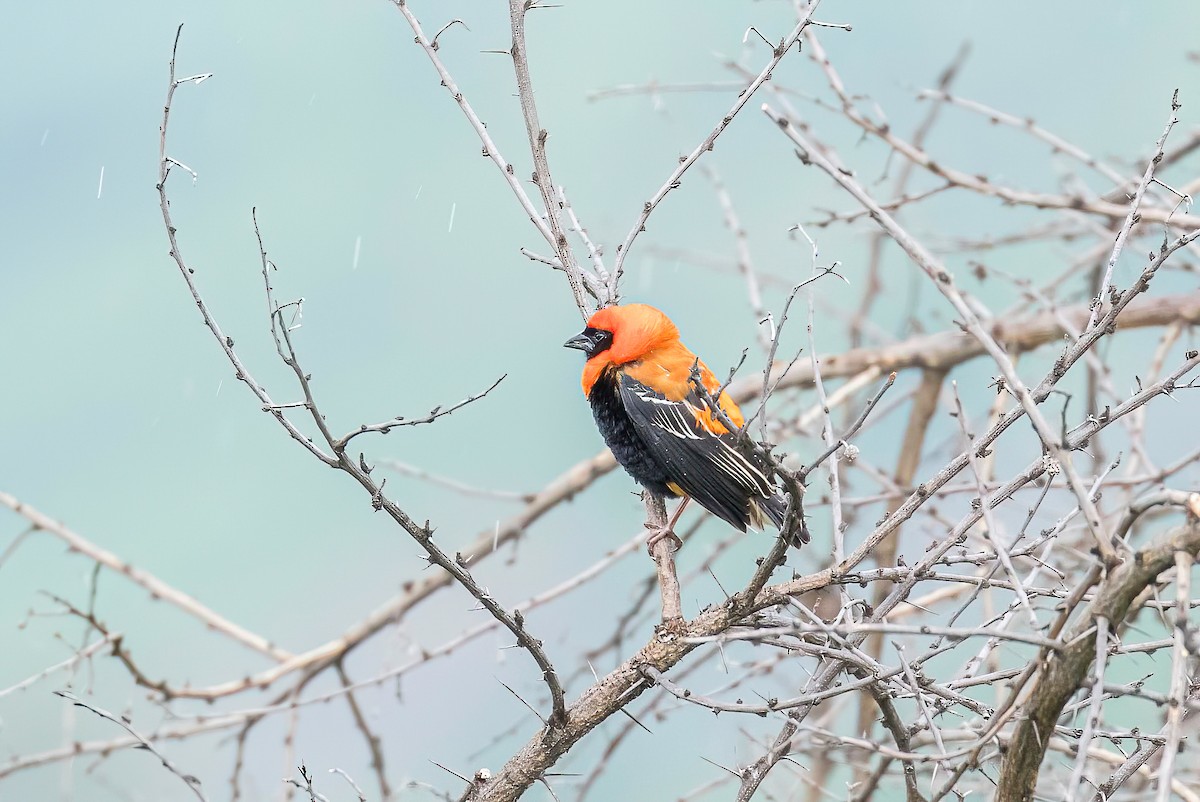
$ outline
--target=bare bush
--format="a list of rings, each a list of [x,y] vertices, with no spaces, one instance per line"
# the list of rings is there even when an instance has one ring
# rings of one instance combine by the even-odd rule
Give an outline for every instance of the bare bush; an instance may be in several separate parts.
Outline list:
[[[1104,800],[1153,792],[1157,799],[1199,799],[1200,775],[1185,749],[1194,726],[1196,635],[1191,577],[1200,542],[1195,376],[1200,359],[1190,337],[1200,311],[1194,276],[1200,219],[1191,209],[1198,130],[1179,131],[1180,95],[1163,92],[1163,130],[1136,165],[1098,158],[1034,122],[953,93],[965,50],[920,97],[927,115],[911,134],[903,133],[844,81],[822,45],[823,37],[854,37],[850,25],[826,23],[799,1],[792,30],[767,36],[756,64],[728,63],[732,84],[622,86],[596,95],[728,90],[731,106],[665,174],[618,243],[597,243],[553,174],[528,56],[524,20],[537,4],[510,0],[512,60],[532,174],[513,157],[514,143],[496,141],[454,79],[449,41],[461,19],[423,25],[412,3],[394,0],[436,75],[541,240],[528,259],[563,274],[580,316],[624,298],[628,260],[649,220],[684,180],[713,192],[735,243],[732,258],[680,249],[671,255],[685,264],[740,275],[746,292],[721,313],[754,315],[759,333],[730,379],[729,391],[751,414],[745,431],[793,499],[784,535],[807,525],[814,539],[799,556],[780,538],[756,541],[761,557],[717,581],[711,566],[741,540],[730,528],[705,547],[697,564],[681,574],[669,540],[659,541],[632,603],[604,612],[608,628],[584,654],[556,650],[526,618],[598,579],[646,539],[637,534],[585,569],[523,599],[496,597],[475,574],[545,515],[584,492],[616,466],[607,451],[581,460],[534,493],[512,495],[377,456],[377,436],[483,406],[503,379],[421,415],[367,423],[336,421],[324,410],[292,328],[303,302],[275,297],[275,266],[255,215],[253,223],[273,345],[293,381],[285,402],[271,396],[224,330],[189,261],[185,225],[171,210],[171,188],[191,170],[168,138],[173,111],[208,76],[177,73],[177,33],[161,123],[157,190],[170,253],[192,303],[238,380],[307,457],[333,469],[328,482],[349,482],[421,550],[430,570],[414,575],[400,595],[327,641],[292,653],[6,493],[0,502],[29,525],[0,554],[2,563],[30,536],[49,536],[268,662],[268,669],[230,665],[226,681],[201,687],[149,674],[92,602],[54,597],[54,608],[84,622],[86,636],[70,658],[1,691],[0,695],[57,682],[99,657],[111,657],[167,716],[151,728],[107,710],[103,687],[61,695],[125,732],[49,751],[18,753],[0,764],[0,778],[77,756],[146,748],[198,799],[224,796],[168,757],[174,742],[230,732],[230,797],[241,798],[247,738],[265,719],[298,718],[319,702],[345,704],[363,756],[359,766],[329,766],[320,755],[295,756],[284,791],[311,800],[398,798],[408,787],[464,801],[516,800],[537,784],[554,799],[587,799],[602,779],[638,799],[639,779],[619,776],[619,750],[655,722],[698,708],[717,714],[705,726],[754,755],[697,778],[664,764],[664,777],[679,799],[819,798],[937,800],[957,798]],[[388,772],[390,745],[376,733],[357,696],[497,631],[521,651],[529,684],[499,687],[535,714],[489,742],[465,710],[448,711],[441,725],[506,756],[497,768],[449,766],[436,787]],[[799,267],[784,275],[755,265],[745,221],[709,155],[733,121],[775,129],[777,168],[840,187],[847,204],[794,225]],[[1055,188],[1026,189],[932,156],[925,143],[952,110],[965,128],[983,121],[1045,145],[1088,176]],[[366,678],[351,678],[346,659],[397,621],[419,616],[430,597],[464,590],[489,618]],[[452,546],[388,492],[389,470],[471,495],[500,495],[521,505],[510,518]],[[985,237],[926,236],[904,223],[929,200],[949,196],[1028,211],[1038,222],[1008,234],[996,214]],[[889,292],[884,253],[935,292],[951,323],[942,327],[912,302],[908,335],[896,339],[871,322]],[[987,266],[995,249],[1051,243],[1073,256],[1018,276]],[[850,264],[817,246],[833,227],[852,227],[871,241],[867,263]],[[1118,363],[1109,344],[1140,332],[1157,340],[1131,365]],[[810,87],[783,86],[772,75],[783,60],[808,60]],[[854,308],[831,306],[823,295],[842,277],[857,294]],[[1007,309],[989,304],[988,286],[1003,286],[1021,300]],[[665,509],[647,498],[647,526],[665,523]],[[680,588],[702,598],[702,609],[689,618]],[[781,341],[806,326],[799,353]],[[239,703],[252,691],[272,694],[266,704]],[[979,388],[980,361],[991,375],[988,398]],[[1118,264],[1138,266],[1133,281],[1120,282]],[[763,291],[790,289],[776,310]],[[708,517],[701,510],[684,529],[695,531]],[[956,276],[948,257],[972,271]],[[825,137],[819,125],[850,133]]]

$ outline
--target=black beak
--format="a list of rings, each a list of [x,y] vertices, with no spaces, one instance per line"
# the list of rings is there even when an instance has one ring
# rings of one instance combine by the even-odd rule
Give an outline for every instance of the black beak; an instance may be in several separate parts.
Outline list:
[[[568,340],[564,343],[564,347],[587,351],[591,350],[594,344],[592,340],[586,332],[581,332]]]
[[[589,358],[607,349],[612,344],[612,333],[603,329],[585,328],[583,331],[566,341],[564,347],[583,351]]]

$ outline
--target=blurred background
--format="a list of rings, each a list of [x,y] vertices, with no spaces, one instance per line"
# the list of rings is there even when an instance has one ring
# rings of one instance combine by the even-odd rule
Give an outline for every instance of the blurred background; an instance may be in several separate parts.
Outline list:
[[[280,300],[306,299],[296,342],[334,432],[455,402],[508,375],[490,397],[435,423],[358,441],[372,460],[391,458],[478,486],[531,493],[602,446],[578,384],[580,354],[560,347],[582,324],[562,275],[522,257],[520,247],[547,252],[394,7],[386,1],[213,3],[9,4],[0,17],[0,345],[0,488],[284,647],[298,652],[334,637],[422,574],[416,545],[371,508],[360,488],[317,463],[260,410],[205,330],[170,258],[155,193],[158,137],[171,43],[180,21],[179,76],[213,72],[211,80],[177,90],[168,153],[199,175],[173,174],[170,192],[182,250],[208,303],[246,362],[279,403],[300,398],[270,341],[250,210],[256,206]],[[868,96],[906,137],[927,111],[917,98],[967,41],[971,44],[954,92],[1035,121],[1131,175],[1140,173],[1180,88],[1182,134],[1200,123],[1197,4],[931,2],[854,4],[825,0],[817,17],[854,26],[821,35],[850,92]],[[693,150],[734,101],[732,59],[757,73],[771,53],[746,27],[776,40],[795,25],[789,2],[569,1],[529,15],[529,54],[553,172],[593,236],[611,254],[681,155]],[[538,699],[533,664],[495,634],[359,696],[371,724],[384,739],[389,778],[459,788],[432,760],[464,773],[499,765],[538,725],[497,678]],[[661,306],[719,374],[758,333],[741,278],[671,254],[683,249],[732,266],[735,247],[709,180],[694,170],[656,212],[626,263],[625,297]],[[812,268],[809,251],[787,229],[852,205],[824,176],[801,166],[753,100],[705,159],[724,181],[747,233],[770,309]],[[506,557],[481,564],[477,577],[509,607],[578,572],[639,531],[643,514],[630,479],[618,471],[537,523]],[[24,540],[0,567],[0,689],[71,656],[84,629],[42,592],[87,603],[92,565],[41,532]],[[113,575],[99,575],[95,614],[118,632],[148,675],[201,685],[235,679],[269,664]],[[456,16],[467,22],[442,34],[440,54],[519,176],[532,169],[509,58],[506,3],[410,1],[430,36]],[[717,773],[701,756],[730,765],[756,754],[701,710],[687,710],[620,755],[620,772],[601,781],[596,798],[622,798],[635,774],[644,799],[666,798]],[[950,107],[925,146],[942,161],[1014,186],[1051,192],[1077,180],[1108,188],[1032,139]],[[579,654],[607,636],[653,566],[636,552],[595,583],[528,617],[577,694],[592,681]],[[144,753],[56,762],[0,779],[1,799],[186,799],[186,789]],[[49,694],[65,684],[59,675],[0,700],[0,766],[8,757],[119,735],[116,727]],[[481,621],[466,593],[450,588],[352,655],[346,671],[362,680]],[[515,512],[517,501],[472,497],[401,474],[385,474],[394,499],[417,520],[430,519],[450,552]],[[324,773],[339,766],[369,786],[366,751],[344,704],[305,708],[295,731],[295,749],[336,800],[353,798]],[[827,280],[819,287],[818,350],[846,348],[843,319],[862,292],[866,228],[814,228],[822,265],[838,260],[850,286]],[[1037,218],[1030,211],[959,196],[909,209],[904,220],[929,242],[1019,232]],[[888,290],[871,321],[889,336],[946,328],[950,315],[894,249],[883,260]],[[110,658],[76,671],[71,688],[150,731],[166,717]],[[279,797],[288,715],[268,717],[249,735],[242,783],[246,799]],[[217,799],[229,798],[232,744],[228,731],[162,747]],[[886,152],[835,116],[799,97],[793,101],[870,186],[884,173]],[[1051,275],[1073,256],[1061,244],[997,250],[988,264],[1021,276]],[[831,97],[812,61],[791,53],[774,80],[815,97]],[[1005,283],[976,284],[965,259],[946,256],[960,281],[997,311],[1018,297]],[[720,559],[714,571],[738,586],[766,541],[750,539]],[[651,82],[715,84],[701,91],[589,96],[596,91]],[[988,365],[976,364],[959,382],[967,406],[986,409]],[[859,447],[891,465],[899,440],[887,427],[866,433]],[[176,708],[194,714],[262,705],[273,693]],[[687,614],[722,596],[714,583],[699,582],[683,594]],[[708,523],[680,555],[681,572],[702,561]],[[584,772],[596,761],[600,737],[558,768]],[[0,553],[27,525],[0,509]],[[1142,360],[1155,338],[1128,335],[1112,346]],[[826,563],[824,542],[793,561],[800,571]],[[1164,278],[1162,292],[1195,290],[1194,275]],[[806,341],[800,318],[780,346],[789,354]],[[1184,430],[1195,407],[1161,409]],[[1141,265],[1131,256],[1116,277],[1127,284]],[[747,370],[761,369],[763,354],[752,349]],[[644,620],[627,652],[650,633]],[[327,674],[310,691],[337,687]]]

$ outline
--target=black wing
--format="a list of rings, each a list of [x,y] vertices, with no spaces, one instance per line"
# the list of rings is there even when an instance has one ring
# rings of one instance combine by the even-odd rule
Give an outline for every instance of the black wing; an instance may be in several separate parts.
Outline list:
[[[705,411],[705,404],[693,390],[681,401],[673,401],[623,373],[618,378],[620,399],[635,431],[663,466],[668,481],[707,510],[743,531],[751,524],[761,526],[764,512],[777,526],[781,526],[786,505],[764,473],[735,447],[733,434],[714,434],[698,422],[696,414]]]

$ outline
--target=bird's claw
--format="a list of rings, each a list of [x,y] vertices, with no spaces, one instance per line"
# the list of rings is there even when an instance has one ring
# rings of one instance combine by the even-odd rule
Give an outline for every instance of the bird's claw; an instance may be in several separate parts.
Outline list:
[[[664,539],[670,539],[673,543],[673,547],[672,551],[678,551],[682,548],[683,542],[676,533],[669,527],[657,527],[647,523],[645,525],[651,532],[646,541],[648,552],[653,554],[655,546]]]

